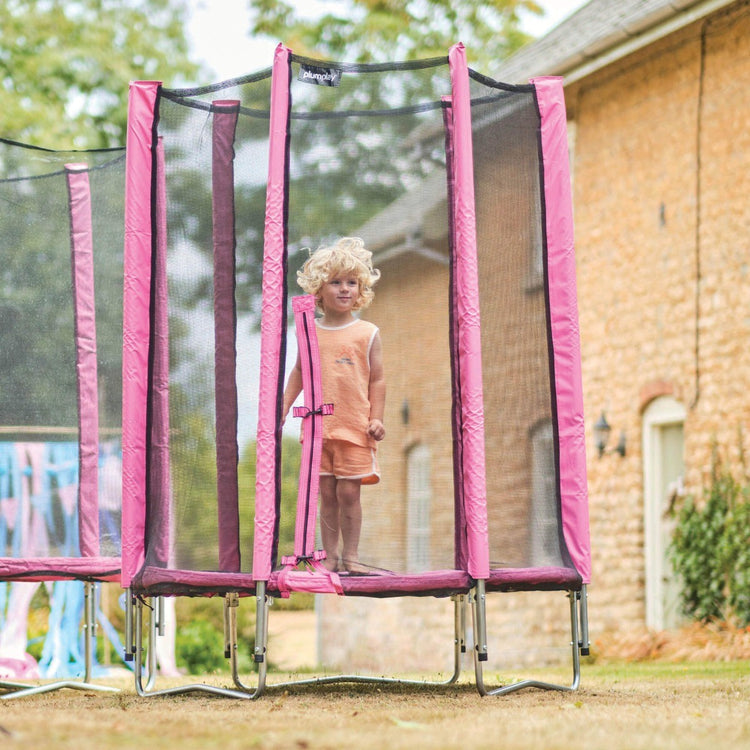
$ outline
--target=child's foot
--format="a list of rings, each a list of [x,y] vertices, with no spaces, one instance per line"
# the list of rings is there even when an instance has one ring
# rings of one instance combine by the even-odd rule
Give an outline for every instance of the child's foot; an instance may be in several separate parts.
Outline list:
[[[339,562],[337,557],[326,557],[322,562],[323,567],[330,572],[336,572],[339,566]]]
[[[370,573],[370,569],[355,559],[343,559],[343,564],[346,571],[351,575],[367,575]]]

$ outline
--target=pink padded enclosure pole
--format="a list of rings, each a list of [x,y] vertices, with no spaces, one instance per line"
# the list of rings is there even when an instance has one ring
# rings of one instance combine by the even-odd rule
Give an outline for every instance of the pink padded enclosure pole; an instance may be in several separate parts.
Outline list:
[[[563,533],[573,562],[585,584],[590,582],[591,570],[586,461],[585,446],[580,343],[578,319],[573,217],[567,137],[567,120],[562,81],[560,77],[541,77],[530,80],[535,88],[541,120],[541,126],[550,308],[558,420]]]
[[[169,334],[167,256],[167,208],[165,162],[163,140],[159,137],[156,144],[155,214],[156,241],[154,247],[152,312],[153,324],[153,348],[151,382],[151,408],[149,456],[148,465],[151,512],[156,513],[155,506],[159,507],[158,516],[168,521],[167,528],[157,539],[150,540],[157,561],[168,564],[171,547],[172,521],[172,504],[169,437],[170,433],[169,398]]]
[[[160,82],[133,82],[130,87],[126,148],[123,331],[123,393],[122,562],[121,585],[127,589],[133,576],[143,564],[145,553],[145,515],[147,412],[149,339],[149,311],[151,280],[152,220],[151,211],[154,110]]]
[[[213,120],[212,164],[212,205],[214,272],[214,366],[217,481],[219,566],[223,572],[240,572],[240,552],[237,466],[238,460],[237,427],[238,405],[236,382],[235,250],[234,147],[235,134],[240,104],[238,100],[216,101],[212,102]]]
[[[452,88],[454,174],[454,229],[456,261],[456,304],[462,411],[463,483],[467,530],[467,570],[474,579],[486,579],[489,575],[489,554],[485,464],[482,367],[476,226],[474,194],[473,151],[471,123],[471,109],[468,70],[464,46],[459,43],[450,48],[449,57]]]
[[[79,459],[78,516],[80,553],[83,558],[99,556],[98,466],[99,456],[98,377],[92,221],[89,177],[86,164],[66,164],[65,169],[69,196],[72,272],[74,303],[75,337],[79,422]]]
[[[275,51],[272,74],[268,179],[267,184],[264,244],[262,299],[260,384],[256,450],[257,454],[256,471],[255,528],[253,563],[253,578],[257,581],[267,581],[271,572],[276,511],[277,431],[279,425],[282,334],[285,293],[285,194],[290,86],[290,50],[279,43]]]

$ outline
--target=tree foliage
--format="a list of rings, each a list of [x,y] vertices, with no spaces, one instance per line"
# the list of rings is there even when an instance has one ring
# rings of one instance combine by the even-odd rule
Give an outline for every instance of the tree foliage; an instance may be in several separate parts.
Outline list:
[[[129,80],[159,79],[169,83],[176,78],[195,75],[197,67],[189,62],[183,28],[187,10],[185,0],[6,0],[0,10],[0,111],[2,115],[2,135],[20,141],[58,148],[92,148],[122,145],[124,140]]]
[[[314,18],[300,14],[291,3],[283,0],[250,0],[252,32],[282,40],[297,53],[306,56],[363,63],[426,58],[445,55],[451,45],[460,40],[467,47],[470,63],[485,71],[491,71],[494,63],[508,56],[531,38],[519,28],[523,12],[539,16],[544,12],[536,0],[489,0],[480,3],[473,0],[351,0],[346,4],[334,2],[331,11]]]

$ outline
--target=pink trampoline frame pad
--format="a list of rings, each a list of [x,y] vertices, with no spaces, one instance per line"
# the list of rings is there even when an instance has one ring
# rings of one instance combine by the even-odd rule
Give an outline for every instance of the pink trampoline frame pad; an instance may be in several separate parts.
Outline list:
[[[579,326],[578,317],[573,216],[567,137],[567,117],[561,77],[540,77],[530,80],[535,87],[541,120],[549,294],[555,380],[554,389],[557,403],[560,482],[563,533],[572,560],[584,583],[590,583],[591,572],[586,457]]]
[[[120,580],[120,568],[121,562],[119,557],[43,557],[39,558],[16,559],[12,558],[0,558],[0,581],[19,581],[42,582],[58,580],[105,581],[115,582]]]

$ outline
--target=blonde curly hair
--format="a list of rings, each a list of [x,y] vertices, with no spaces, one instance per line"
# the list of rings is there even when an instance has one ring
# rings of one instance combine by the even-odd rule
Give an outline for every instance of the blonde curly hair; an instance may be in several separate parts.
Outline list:
[[[320,308],[319,291],[329,280],[342,274],[351,274],[357,277],[359,284],[359,296],[353,308],[355,310],[365,309],[374,299],[373,287],[380,277],[380,271],[372,267],[372,252],[366,249],[363,240],[356,237],[342,237],[330,246],[323,246],[314,251],[297,274],[297,283],[306,293],[315,295]]]

